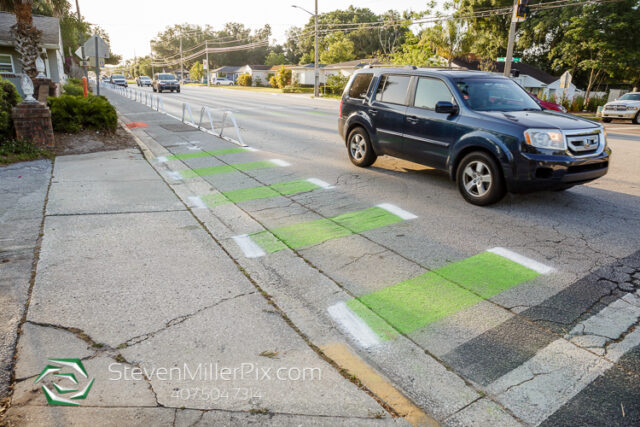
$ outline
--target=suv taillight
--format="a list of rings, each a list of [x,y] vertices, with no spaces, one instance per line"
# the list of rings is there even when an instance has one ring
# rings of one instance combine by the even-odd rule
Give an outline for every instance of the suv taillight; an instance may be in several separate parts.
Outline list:
[[[342,109],[343,105],[343,101],[341,98],[339,106],[339,118],[343,117],[342,116]]]

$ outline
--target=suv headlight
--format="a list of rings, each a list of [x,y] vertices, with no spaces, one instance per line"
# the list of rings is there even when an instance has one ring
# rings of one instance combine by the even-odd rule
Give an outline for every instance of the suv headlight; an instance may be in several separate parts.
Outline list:
[[[528,144],[537,148],[566,150],[567,148],[566,142],[563,134],[560,130],[544,129],[529,129],[524,132],[525,139]]]

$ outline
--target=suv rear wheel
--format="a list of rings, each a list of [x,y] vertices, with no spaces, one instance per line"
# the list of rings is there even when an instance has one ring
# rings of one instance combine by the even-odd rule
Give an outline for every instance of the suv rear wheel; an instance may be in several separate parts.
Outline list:
[[[504,181],[498,165],[494,158],[488,154],[483,152],[477,151],[466,155],[462,160],[457,170],[457,181],[459,190],[462,196],[469,202],[476,205],[483,206],[489,205],[495,203],[504,197],[506,191]]]
[[[361,167],[368,167],[376,161],[377,156],[373,150],[368,134],[362,127],[356,127],[349,133],[347,146],[349,159],[355,165]]]

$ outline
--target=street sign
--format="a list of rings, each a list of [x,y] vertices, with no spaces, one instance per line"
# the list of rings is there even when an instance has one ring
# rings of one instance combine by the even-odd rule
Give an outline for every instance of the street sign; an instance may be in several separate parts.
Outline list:
[[[85,57],[92,57],[109,58],[109,47],[105,41],[98,35],[94,35],[84,43]],[[96,38],[97,40],[97,53],[96,50]]]
[[[512,62],[516,63],[520,63],[522,62],[522,58],[517,57],[513,57],[512,60]],[[499,62],[506,62],[506,57],[498,57],[496,61]]]
[[[96,65],[95,57],[91,57],[86,61],[90,67],[95,67]],[[99,62],[100,68],[104,68],[105,64],[105,62],[104,58],[99,58]]]

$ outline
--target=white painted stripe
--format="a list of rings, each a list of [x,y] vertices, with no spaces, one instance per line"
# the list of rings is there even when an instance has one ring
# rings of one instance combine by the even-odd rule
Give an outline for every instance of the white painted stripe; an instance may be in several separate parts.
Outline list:
[[[279,159],[270,159],[271,162],[279,166],[285,167],[290,166],[290,163],[287,162],[283,160]]]
[[[207,208],[207,206],[202,200],[200,196],[189,196],[188,199],[190,204],[192,208]]]
[[[168,161],[167,157],[165,156],[160,156],[156,158],[157,162],[164,163]]]
[[[335,187],[326,182],[316,178],[308,178],[307,181],[324,189],[330,189],[335,188]]]
[[[168,177],[174,180],[182,180],[182,177],[180,173],[176,171],[169,171],[166,173]]]
[[[524,266],[541,274],[547,274],[551,273],[555,271],[555,269],[525,256],[519,254],[508,249],[500,247],[496,247],[488,250],[488,252],[494,253]]]
[[[356,340],[362,347],[367,348],[377,345],[380,343],[378,336],[373,332],[365,322],[348,308],[344,302],[341,302],[329,307],[328,311],[333,320],[339,324],[341,328]]]
[[[376,206],[381,208],[405,220],[415,219],[417,216],[396,206],[392,204],[387,203],[383,203]]]
[[[200,150],[200,147],[194,146],[190,146],[192,147],[188,147],[188,149],[193,151]]]
[[[532,425],[538,425],[563,406],[599,376],[612,366],[612,363],[572,344],[563,339],[558,339],[550,344],[524,363],[487,386],[486,391],[526,423]]]
[[[247,258],[256,258],[261,257],[266,255],[263,249],[252,240],[250,236],[245,234],[241,235],[233,236],[232,238],[240,248],[244,254]]]

